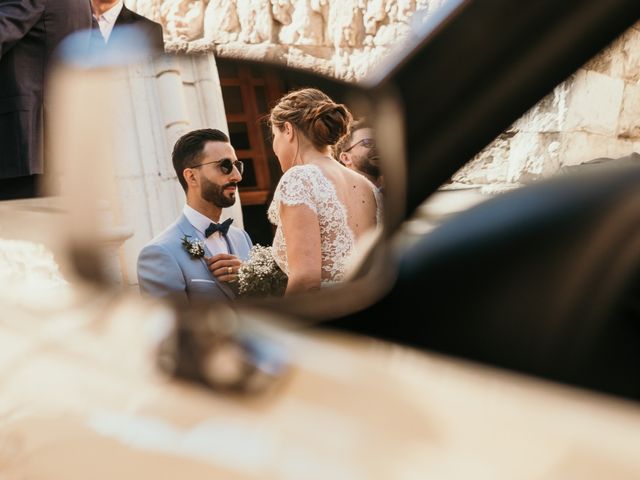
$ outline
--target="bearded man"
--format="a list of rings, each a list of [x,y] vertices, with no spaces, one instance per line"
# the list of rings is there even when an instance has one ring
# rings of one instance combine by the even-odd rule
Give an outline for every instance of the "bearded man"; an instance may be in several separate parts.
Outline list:
[[[383,178],[380,172],[379,161],[379,156],[373,135],[373,131],[369,125],[363,120],[358,120],[353,123],[350,129],[350,133],[343,139],[337,147],[336,155],[339,161],[347,167],[363,175],[371,181],[381,191],[383,187]]]
[[[201,129],[184,134],[174,145],[172,159],[177,177],[186,194],[186,204],[182,214],[174,223],[142,249],[138,258],[137,270],[140,289],[142,293],[157,297],[170,297],[178,301],[202,301],[229,300],[234,298],[234,293],[228,284],[237,280],[237,274],[243,260],[247,258],[252,245],[250,238],[244,230],[231,225],[232,219],[219,223],[222,209],[235,204],[237,185],[242,179],[243,165],[238,159],[228,137],[223,132],[213,129]]]

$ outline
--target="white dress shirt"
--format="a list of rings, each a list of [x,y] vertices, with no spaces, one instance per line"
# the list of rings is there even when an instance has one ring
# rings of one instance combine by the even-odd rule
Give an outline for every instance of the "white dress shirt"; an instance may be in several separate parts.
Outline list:
[[[186,204],[183,210],[184,215],[187,219],[196,230],[199,236],[198,239],[203,241],[212,255],[216,255],[218,253],[230,253],[226,240],[221,236],[220,232],[216,232],[206,238],[204,232],[213,220],[210,219]]]
[[[97,17],[94,15],[97,21],[102,35],[104,39],[105,43],[107,43],[114,27],[116,21],[118,17],[121,12],[124,5],[124,0],[120,0],[112,7],[106,11],[101,15]]]

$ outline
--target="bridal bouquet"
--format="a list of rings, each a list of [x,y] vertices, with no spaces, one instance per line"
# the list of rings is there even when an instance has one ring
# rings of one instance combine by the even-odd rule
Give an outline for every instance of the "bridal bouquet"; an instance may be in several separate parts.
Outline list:
[[[285,291],[287,283],[287,276],[278,266],[273,256],[272,248],[268,246],[264,246],[257,244],[252,247],[247,260],[243,263],[238,272],[238,292],[240,296],[256,297],[277,296],[282,296]]]

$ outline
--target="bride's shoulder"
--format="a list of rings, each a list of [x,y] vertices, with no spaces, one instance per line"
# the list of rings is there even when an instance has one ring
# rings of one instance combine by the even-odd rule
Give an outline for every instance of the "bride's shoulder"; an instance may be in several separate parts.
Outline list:
[[[324,171],[315,165],[309,164],[297,165],[293,166],[283,173],[281,179],[281,183],[315,181],[319,178],[324,178],[325,176]]]
[[[352,182],[353,182],[361,188],[368,191],[369,189],[374,190],[376,189],[375,185],[366,177],[362,174],[351,169],[345,167],[346,173],[349,177]]]

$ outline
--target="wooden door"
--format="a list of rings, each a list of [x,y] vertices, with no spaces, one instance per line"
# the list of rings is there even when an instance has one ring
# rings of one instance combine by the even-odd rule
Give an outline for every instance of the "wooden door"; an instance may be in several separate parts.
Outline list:
[[[275,187],[281,175],[280,167],[271,146],[271,134],[266,119],[271,108],[282,95],[283,90],[278,79],[256,67],[240,66],[233,62],[218,58],[217,62],[231,143],[239,159],[244,162],[245,168],[242,181],[239,186],[245,227],[255,244],[271,245],[273,230],[265,215]]]

